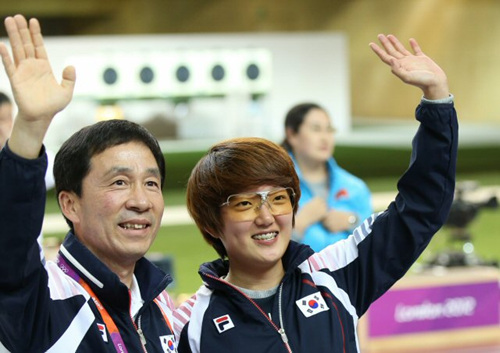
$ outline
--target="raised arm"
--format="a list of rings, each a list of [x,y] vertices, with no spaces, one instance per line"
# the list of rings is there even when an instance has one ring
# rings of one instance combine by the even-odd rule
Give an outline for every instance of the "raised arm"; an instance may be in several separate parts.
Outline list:
[[[336,285],[349,295],[349,304],[354,306],[359,316],[366,312],[370,305],[404,275],[421,254],[434,235],[446,221],[453,200],[458,146],[458,121],[452,97],[449,92],[446,74],[433,60],[423,54],[415,40],[409,40],[414,54],[407,51],[394,36],[378,35],[382,48],[372,42],[370,46],[383,62],[390,66],[393,73],[405,83],[419,87],[424,92],[424,98],[416,110],[416,118],[420,123],[418,130],[412,141],[412,153],[408,168],[398,182],[398,195],[386,210],[365,220],[345,241],[338,242],[316,254],[310,259],[311,267],[317,270],[330,270]]]
[[[52,71],[45,48],[38,19],[30,19],[29,24],[21,14],[5,18],[5,26],[9,39],[12,51],[12,58],[3,42],[0,46],[0,53],[5,70],[9,79],[15,101],[18,108],[18,112],[10,139],[8,144],[11,151],[22,157],[30,159],[38,157],[45,134],[51,121],[55,114],[64,109],[71,100],[76,78],[74,68],[70,66],[64,69],[61,83],[57,82]]]
[[[423,92],[425,98],[431,100],[436,100],[449,97],[449,92],[446,74],[434,61],[423,53],[416,40],[412,38],[409,41],[414,54],[407,50],[395,36],[379,34],[378,38],[383,48],[372,42],[369,44],[371,48],[379,57],[382,61],[391,67],[393,73],[405,83],[419,87]]]

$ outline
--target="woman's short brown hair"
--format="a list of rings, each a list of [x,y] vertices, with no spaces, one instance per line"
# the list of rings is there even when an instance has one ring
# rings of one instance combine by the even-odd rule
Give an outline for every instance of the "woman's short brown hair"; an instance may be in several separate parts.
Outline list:
[[[229,195],[242,192],[249,189],[263,185],[290,187],[296,192],[293,200],[294,214],[296,213],[300,194],[299,181],[293,163],[288,154],[282,147],[268,140],[261,138],[235,138],[218,143],[210,148],[207,154],[195,166],[188,181],[187,190],[187,204],[188,210],[201,232],[206,241],[215,249],[221,258],[225,258],[227,253],[221,241],[213,236],[219,234],[223,228],[220,205],[225,202]]]

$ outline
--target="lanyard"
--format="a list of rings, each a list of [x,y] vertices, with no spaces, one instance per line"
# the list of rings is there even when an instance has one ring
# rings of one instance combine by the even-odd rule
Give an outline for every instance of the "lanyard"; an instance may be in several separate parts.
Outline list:
[[[62,269],[62,271],[79,283],[87,292],[91,297],[99,311],[103,320],[105,323],[114,345],[117,352],[122,353],[128,353],[122,338],[116,325],[111,317],[88,284],[70,267],[62,256],[58,256],[57,259],[58,266]],[[154,301],[158,307],[168,327],[172,333],[174,332],[171,324],[165,312],[162,308],[162,304],[158,298],[155,298]]]
[[[122,338],[116,325],[111,317],[107,311],[101,303],[93,291],[90,287],[84,280],[80,278],[79,281],[80,285],[87,291],[93,300],[100,313],[102,318],[105,323],[116,350],[118,352],[128,353]]]
[[[66,261],[62,256],[58,256],[57,261],[58,265],[65,274],[72,278],[80,284],[87,292],[91,297],[99,311],[104,322],[107,328],[114,345],[117,352],[124,353],[128,353],[122,338],[116,325],[111,317],[93,291],[87,283],[68,265]]]
[[[161,312],[168,327],[173,334],[174,331],[168,318],[165,311],[162,309],[162,305],[158,298],[155,298],[154,300]]]

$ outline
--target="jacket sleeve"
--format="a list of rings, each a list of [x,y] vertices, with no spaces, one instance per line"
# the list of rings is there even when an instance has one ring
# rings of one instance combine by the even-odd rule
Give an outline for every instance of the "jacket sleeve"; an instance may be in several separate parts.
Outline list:
[[[430,104],[422,103],[417,107],[416,118],[421,122],[412,144],[412,152],[409,167],[398,182],[398,195],[386,210],[365,220],[348,239],[337,243],[312,256],[309,261],[312,268],[329,272],[340,289],[346,292],[358,315],[361,316],[375,300],[388,290],[392,285],[404,275],[421,254],[434,235],[446,221],[454,195],[455,177],[458,143],[458,126],[454,104]]]
[[[39,158],[32,160],[23,159],[11,152],[7,145],[0,152],[0,223],[1,227],[0,244],[0,289],[0,338],[7,348],[12,347],[13,340],[29,340],[27,332],[31,332],[38,319],[34,314],[37,302],[48,300],[47,275],[40,259],[39,248],[37,238],[41,230],[44,213],[46,195],[44,177],[48,162],[43,148]]]

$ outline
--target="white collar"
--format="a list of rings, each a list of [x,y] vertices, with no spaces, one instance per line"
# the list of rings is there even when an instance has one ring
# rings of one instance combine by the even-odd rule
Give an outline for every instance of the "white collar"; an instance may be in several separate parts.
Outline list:
[[[139,286],[136,278],[134,274],[133,276],[132,283],[130,289],[131,302],[130,305],[130,312],[131,316],[135,319],[135,317],[144,304],[144,300],[143,300],[141,295]]]

